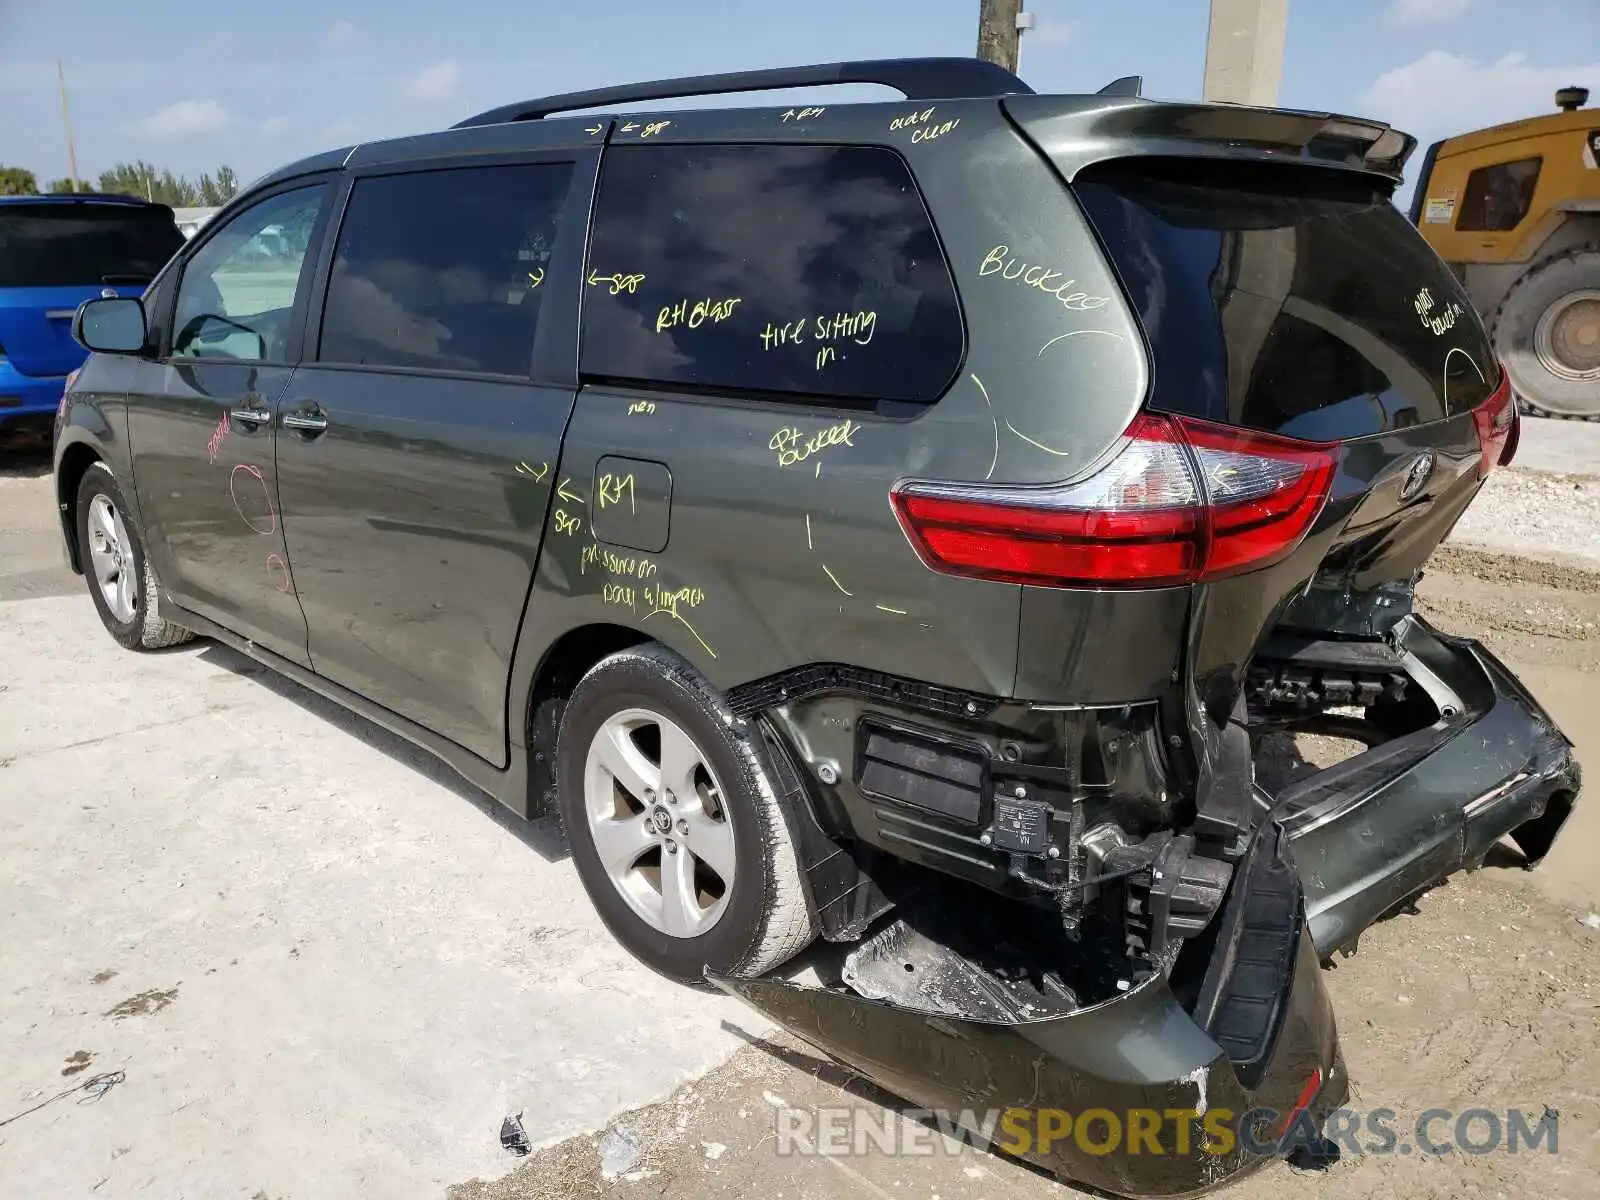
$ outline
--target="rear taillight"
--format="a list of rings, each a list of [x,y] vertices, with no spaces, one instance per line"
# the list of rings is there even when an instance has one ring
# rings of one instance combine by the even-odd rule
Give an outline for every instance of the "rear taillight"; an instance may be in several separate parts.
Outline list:
[[[1520,430],[1520,419],[1511,388],[1509,374],[1501,364],[1501,382],[1489,399],[1472,412],[1480,444],[1480,477],[1486,477],[1498,466],[1510,464],[1515,453]]]
[[[1242,573],[1282,560],[1299,544],[1325,502],[1335,469],[1337,446],[1253,433],[1187,418],[1141,413],[1099,469],[1075,482],[1045,488],[909,481],[896,487],[890,497],[907,537],[928,567],[939,572],[1044,586],[1141,587],[1187,584]]]

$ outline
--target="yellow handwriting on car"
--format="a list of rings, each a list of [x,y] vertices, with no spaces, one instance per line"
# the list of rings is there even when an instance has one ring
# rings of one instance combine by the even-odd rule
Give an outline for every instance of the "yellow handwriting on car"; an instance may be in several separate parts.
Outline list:
[[[707,298],[692,302],[686,298],[673,304],[662,306],[658,313],[655,329],[657,334],[684,324],[690,329],[697,329],[708,321],[714,324],[727,320],[742,301],[742,297],[731,297],[721,299]]]
[[[862,426],[848,419],[828,427],[809,437],[798,427],[784,427],[777,430],[769,441],[769,448],[777,454],[779,466],[784,467],[801,462],[830,447],[845,445],[854,447],[853,438]]]
[[[1069,291],[1076,283],[1076,279],[1064,278],[1064,272],[1011,257],[1009,245],[999,243],[990,250],[980,266],[979,277],[999,275],[1003,280],[1017,282],[1040,291],[1054,298],[1066,308],[1077,311],[1097,310],[1109,303],[1109,297],[1090,295],[1081,291]]]

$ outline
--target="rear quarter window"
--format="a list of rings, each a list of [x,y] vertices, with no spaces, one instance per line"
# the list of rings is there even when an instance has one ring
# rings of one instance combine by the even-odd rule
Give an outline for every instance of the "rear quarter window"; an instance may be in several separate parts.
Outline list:
[[[956,292],[935,231],[906,164],[890,149],[855,146],[696,146],[622,146],[606,150],[585,277],[581,369],[590,378],[678,387],[929,403],[945,392],[963,359],[963,325]]]
[[[1134,159],[1084,172],[1073,185],[1114,264],[1153,349],[1153,406],[1239,426],[1316,440],[1346,439],[1434,421],[1484,403],[1498,382],[1499,368],[1480,321],[1458,282],[1378,184],[1354,173],[1284,165]]]
[[[68,287],[148,283],[185,242],[168,210],[101,203],[0,205],[0,287]]]

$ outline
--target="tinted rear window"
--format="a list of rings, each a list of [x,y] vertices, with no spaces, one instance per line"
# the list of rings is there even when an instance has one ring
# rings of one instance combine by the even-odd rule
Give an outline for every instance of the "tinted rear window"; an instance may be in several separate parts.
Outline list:
[[[1154,359],[1153,406],[1241,426],[1313,439],[1346,439],[1436,420],[1483,403],[1497,382],[1498,368],[1480,321],[1454,278],[1384,192],[1359,175],[1285,165],[1145,160],[1086,171],[1073,186],[1114,261],[1150,341]]]
[[[87,203],[67,205],[0,205],[0,287],[90,286],[105,283],[147,283],[185,242],[169,212]]]
[[[924,402],[936,400],[949,385],[963,357],[963,325],[954,286],[926,209],[903,160],[887,149],[856,146],[627,146],[606,149],[584,289],[582,371],[589,376],[690,387]]]

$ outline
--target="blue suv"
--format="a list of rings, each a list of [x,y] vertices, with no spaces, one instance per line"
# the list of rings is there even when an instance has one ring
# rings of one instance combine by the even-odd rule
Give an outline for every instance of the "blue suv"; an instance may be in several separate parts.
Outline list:
[[[80,366],[86,354],[71,337],[72,318],[83,300],[105,295],[138,296],[168,259],[185,243],[169,207],[127,197],[73,193],[65,195],[0,197],[0,437],[22,425],[53,417],[68,374]]]

